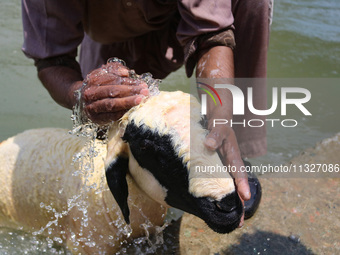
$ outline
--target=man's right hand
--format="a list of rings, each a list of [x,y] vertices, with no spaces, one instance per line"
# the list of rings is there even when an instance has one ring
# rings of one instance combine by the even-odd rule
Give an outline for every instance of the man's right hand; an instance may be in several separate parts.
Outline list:
[[[129,77],[129,69],[119,62],[111,62],[89,73],[85,80],[86,84],[83,88],[83,79],[80,72],[71,68],[64,66],[53,66],[42,69],[38,72],[38,76],[44,86],[48,91],[53,99],[59,104],[64,107],[71,109],[76,105],[78,99],[75,96],[75,91],[82,88],[82,95],[81,99],[84,104],[84,110],[86,115],[95,123],[101,125],[105,125],[122,117],[124,113],[134,106],[139,104],[144,98],[150,94],[147,85],[143,82]]]
[[[147,84],[141,81],[129,77],[129,69],[120,63],[118,62],[111,62],[91,72],[85,80],[86,84],[82,92],[82,99],[85,105],[84,109],[87,115],[93,122],[101,125],[105,125],[122,117],[124,113],[134,106],[138,105],[145,97],[149,95],[149,92]]]

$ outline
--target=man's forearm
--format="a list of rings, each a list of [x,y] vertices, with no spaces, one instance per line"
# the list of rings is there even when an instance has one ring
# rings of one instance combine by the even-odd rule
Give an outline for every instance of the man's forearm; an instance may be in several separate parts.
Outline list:
[[[230,47],[222,46],[217,46],[212,48],[211,48],[200,55],[197,65],[196,78],[234,78],[234,59],[233,52]]]
[[[196,75],[197,78],[208,78],[212,79],[217,78],[226,78],[226,82],[233,83],[234,73],[234,60],[233,51],[229,47],[223,46],[218,46],[210,49],[202,54],[201,55],[197,64]],[[232,118],[232,95],[230,91],[225,89],[216,89],[221,98],[223,105],[222,107],[216,107],[212,99],[208,98],[207,103],[207,116],[208,120],[211,119],[212,115],[222,118],[228,119]],[[214,86],[214,83],[209,85]]]
[[[213,128],[212,121],[215,118],[232,119],[232,96],[230,91],[226,89],[221,89],[217,91],[222,99],[223,106],[215,106],[212,100],[207,99],[208,111],[207,109],[208,127],[211,131],[206,138],[205,142],[206,146],[212,150],[218,149],[221,155],[222,160],[225,165],[230,165],[234,166],[239,170],[243,163],[238,146],[236,137],[234,132],[230,126],[219,125]],[[219,46],[210,49],[202,55],[198,62],[197,71],[197,78],[222,78],[231,79],[226,81],[227,82],[233,83],[234,71],[234,65],[233,52],[229,47]],[[235,179],[235,183],[240,197],[244,200],[250,200],[251,195],[247,178],[247,174],[243,172],[236,172],[232,174]],[[240,226],[243,225],[243,220],[241,220]],[[209,84],[213,86],[215,84]]]
[[[41,81],[50,94],[53,99],[60,105],[69,109],[72,109],[76,102],[76,99],[73,93],[82,86],[82,81],[83,79],[80,73],[75,70],[68,67],[60,66],[53,66],[45,68],[38,72],[38,76]]]

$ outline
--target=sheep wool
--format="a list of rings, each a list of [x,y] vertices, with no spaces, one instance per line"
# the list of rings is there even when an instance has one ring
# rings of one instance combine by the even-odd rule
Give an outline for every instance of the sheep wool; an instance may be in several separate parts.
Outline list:
[[[138,128],[145,129],[149,129],[160,135],[170,135],[172,144],[175,149],[178,158],[182,159],[183,165],[187,164],[189,177],[189,188],[191,193],[197,197],[203,197],[208,196],[219,201],[226,194],[230,193],[235,190],[233,180],[228,173],[222,172],[215,172],[209,173],[196,171],[195,166],[214,166],[219,165],[221,168],[223,165],[216,152],[209,151],[203,144],[204,139],[208,132],[200,126],[200,105],[194,96],[178,91],[170,93],[161,92],[159,96],[150,98],[145,104],[136,107],[136,109],[132,109],[130,113],[123,116],[121,126],[125,131],[127,124],[133,122]]]
[[[70,250],[77,254],[110,254],[119,250],[120,242],[141,236],[145,234],[140,224],[150,221],[150,232],[157,226],[162,226],[166,208],[148,197],[135,183],[129,174],[126,177],[129,189],[129,206],[131,210],[131,215],[136,216],[131,218],[131,235],[119,211],[119,207],[107,187],[105,178],[104,159],[106,155],[106,146],[99,142],[96,145],[98,156],[94,158],[95,169],[86,180],[82,174],[76,174],[79,166],[74,164],[73,157],[83,149],[86,141],[80,137],[69,135],[67,129],[46,128],[26,131],[3,142],[0,146],[0,225],[15,228],[21,227],[28,232],[38,232],[53,222],[50,227],[41,233],[51,238],[58,237],[64,240]],[[85,190],[85,194],[78,193]]]
[[[162,226],[167,208],[172,206],[202,218],[214,231],[221,233],[229,233],[239,225],[243,210],[242,204],[235,190],[233,179],[227,173],[219,172],[211,173],[196,171],[197,166],[222,165],[217,153],[209,150],[202,144],[207,132],[199,123],[200,119],[199,104],[195,98],[183,92],[162,92],[128,111],[120,121],[113,123],[108,132],[108,144],[96,141],[96,155],[93,159],[93,163],[76,161],[74,157],[84,150],[86,143],[84,138],[70,135],[67,130],[52,128],[29,130],[0,143],[0,226],[23,227],[24,230],[62,239],[75,254],[111,254],[119,250],[120,242],[145,235],[145,222],[148,227],[147,231],[151,232]],[[91,169],[91,171],[79,171],[79,164],[83,164],[81,169]]]

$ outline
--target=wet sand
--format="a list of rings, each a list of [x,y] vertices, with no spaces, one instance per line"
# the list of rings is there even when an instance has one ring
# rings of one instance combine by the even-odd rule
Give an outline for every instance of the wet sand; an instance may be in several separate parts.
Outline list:
[[[184,255],[227,254],[334,254],[340,254],[340,178],[275,178],[264,175],[260,179],[263,191],[262,200],[258,211],[252,218],[246,221],[244,227],[226,235],[217,234],[208,228],[203,221],[194,216],[185,213],[182,218],[169,227],[164,234],[165,243],[172,243],[171,247],[166,245],[157,250],[156,254],[180,254]],[[290,161],[294,164],[317,163],[340,164],[340,132],[332,138],[324,140],[313,148],[308,149]]]

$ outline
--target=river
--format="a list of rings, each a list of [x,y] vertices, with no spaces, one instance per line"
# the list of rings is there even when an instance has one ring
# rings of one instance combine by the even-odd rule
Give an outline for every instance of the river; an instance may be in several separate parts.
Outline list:
[[[340,28],[339,24],[340,0],[301,0],[297,1],[289,0],[276,0],[274,7],[274,19],[272,24],[268,60],[268,73],[269,81],[268,92],[272,86],[283,86],[296,84],[307,89],[311,92],[311,99],[307,107],[313,116],[303,116],[300,111],[293,110],[287,118],[298,120],[297,128],[268,128],[268,155],[252,160],[253,164],[267,163],[282,164],[306,148],[312,146],[320,140],[331,136],[340,131],[340,83]],[[20,1],[16,0],[10,1],[0,0],[0,90],[0,141],[27,129],[45,127],[61,127],[69,129],[73,126],[70,118],[71,112],[57,105],[50,97],[37,78],[36,72],[32,60],[27,59],[21,51],[22,36]],[[177,90],[189,85],[191,81],[186,78],[184,70],[181,69],[164,80],[161,86],[161,90]],[[5,230],[1,230],[0,235],[2,240],[9,239],[14,240]],[[0,252],[7,243],[0,239]],[[20,236],[15,238],[19,244]],[[272,117],[278,117],[277,113]]]

